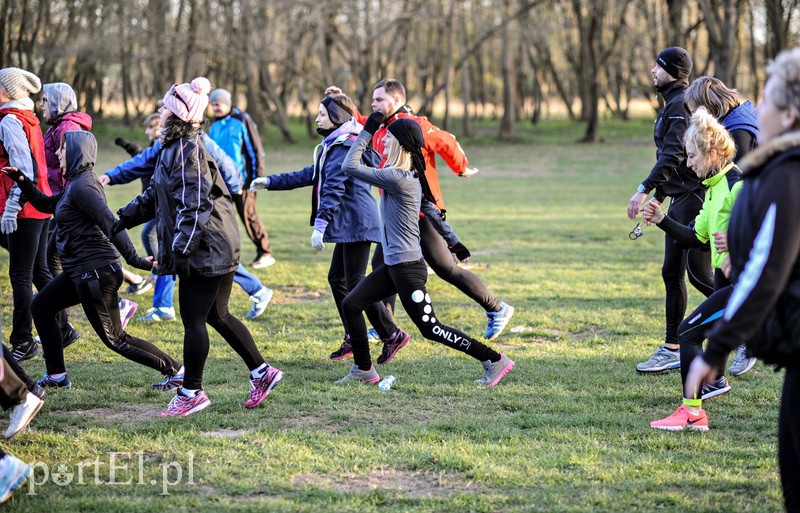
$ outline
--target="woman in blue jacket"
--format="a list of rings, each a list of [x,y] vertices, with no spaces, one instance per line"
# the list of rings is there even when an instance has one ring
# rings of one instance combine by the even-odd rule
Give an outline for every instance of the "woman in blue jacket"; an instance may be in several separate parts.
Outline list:
[[[317,131],[324,139],[314,150],[313,164],[301,170],[254,179],[250,189],[288,190],[312,186],[312,207],[310,223],[313,228],[310,242],[313,250],[322,251],[326,242],[335,244],[328,275],[328,280],[345,332],[344,340],[339,348],[330,355],[331,360],[341,360],[353,354],[349,331],[342,305],[345,297],[365,277],[371,244],[380,241],[380,221],[377,204],[370,191],[370,185],[347,175],[342,169],[344,158],[363,127],[353,117],[356,107],[350,98],[343,94],[333,94],[322,99],[316,119]],[[410,340],[410,335],[397,327],[384,304],[379,301],[367,307],[366,314],[385,344],[384,354],[378,360],[379,365],[386,363]]]

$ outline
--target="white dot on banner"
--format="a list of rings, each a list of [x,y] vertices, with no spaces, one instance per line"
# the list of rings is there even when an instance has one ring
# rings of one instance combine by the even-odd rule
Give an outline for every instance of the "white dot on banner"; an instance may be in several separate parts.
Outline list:
[[[423,311],[427,314],[431,313],[432,311],[432,306],[430,305],[426,305],[425,307],[424,305]]]
[[[423,322],[428,322],[429,318],[429,316],[427,315],[423,315],[422,318]]]
[[[421,303],[425,297],[425,293],[421,290],[417,290],[413,292],[411,296],[412,300],[416,303]]]

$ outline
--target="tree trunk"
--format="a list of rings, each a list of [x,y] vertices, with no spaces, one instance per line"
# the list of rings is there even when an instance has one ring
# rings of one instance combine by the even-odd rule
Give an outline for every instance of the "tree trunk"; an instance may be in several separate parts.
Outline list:
[[[505,27],[502,36],[502,47],[501,51],[502,59],[501,70],[503,85],[503,106],[504,112],[501,121],[499,133],[499,139],[503,140],[507,140],[512,138],[514,134],[516,89],[516,80],[513,65],[513,50],[515,46],[512,40],[512,23],[508,23]],[[510,0],[505,0],[504,4],[506,13],[510,13]]]

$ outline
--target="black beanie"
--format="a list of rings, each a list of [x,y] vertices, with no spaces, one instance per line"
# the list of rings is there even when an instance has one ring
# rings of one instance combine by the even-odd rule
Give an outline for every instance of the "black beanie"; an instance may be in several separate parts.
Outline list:
[[[328,117],[333,124],[338,126],[350,120],[353,116],[353,112],[347,107],[330,96],[326,96],[321,102],[325,107],[328,113]]]
[[[400,118],[388,124],[388,130],[398,141],[405,150],[413,154],[420,151],[424,144],[424,138],[419,124],[414,120],[407,118]]]
[[[687,80],[693,67],[693,63],[691,58],[686,50],[680,47],[671,47],[663,50],[658,56],[656,60],[658,65],[673,77],[678,80]]]

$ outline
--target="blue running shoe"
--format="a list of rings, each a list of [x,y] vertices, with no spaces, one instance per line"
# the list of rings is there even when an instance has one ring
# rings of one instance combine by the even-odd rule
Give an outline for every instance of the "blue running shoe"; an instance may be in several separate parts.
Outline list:
[[[0,504],[4,503],[10,499],[13,493],[26,482],[32,473],[32,467],[28,465],[12,455],[6,454],[0,461]]]
[[[488,323],[484,338],[488,340],[493,340],[499,336],[507,325],[514,313],[514,307],[503,302],[501,304],[501,309],[497,312],[486,312],[488,319]]]
[[[66,374],[59,379],[53,379],[49,374],[45,373],[43,377],[36,381],[36,384],[44,388],[62,388],[66,389],[72,387],[72,382]]]
[[[270,302],[273,296],[273,290],[263,286],[261,290],[249,298],[251,305],[251,309],[245,316],[246,319],[253,319],[263,314]]]

